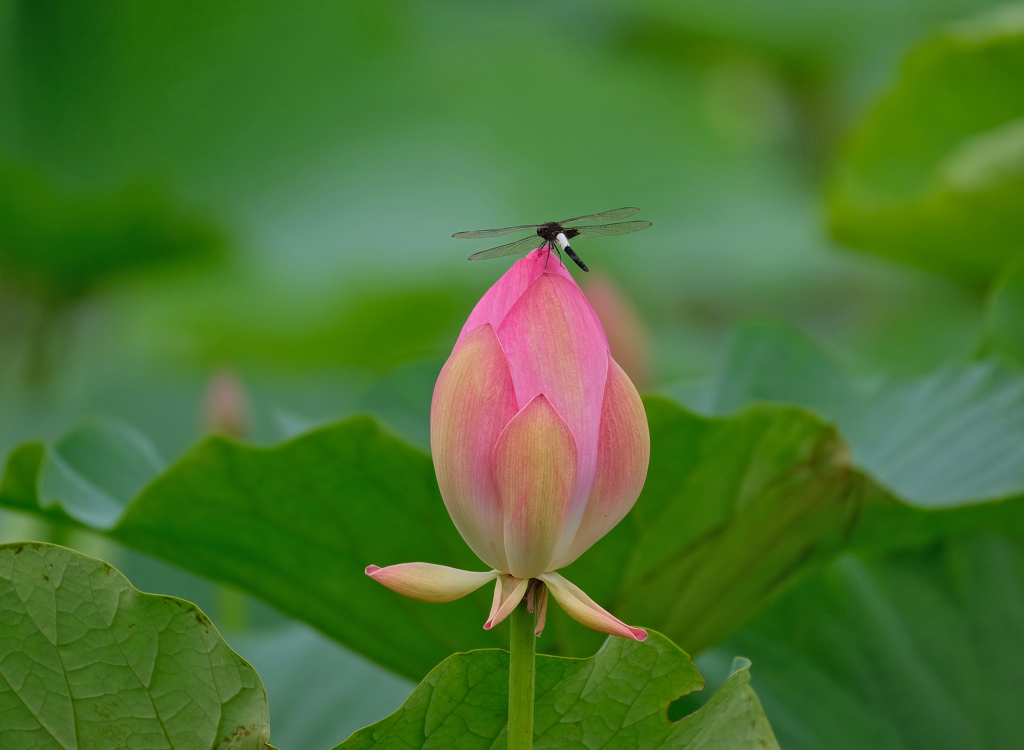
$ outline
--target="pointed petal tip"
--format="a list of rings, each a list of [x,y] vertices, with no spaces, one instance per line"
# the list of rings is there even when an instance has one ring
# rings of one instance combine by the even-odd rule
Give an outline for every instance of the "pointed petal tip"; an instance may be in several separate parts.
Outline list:
[[[374,565],[370,565],[365,568],[365,574],[372,577],[374,573],[382,569],[378,566]]]
[[[500,617],[496,616],[492,616],[484,623],[483,628],[486,631],[488,631],[500,624],[507,616],[507,614],[504,614]]]
[[[648,637],[647,631],[641,628],[637,628],[626,626],[630,632],[631,639],[641,642],[645,641]]]

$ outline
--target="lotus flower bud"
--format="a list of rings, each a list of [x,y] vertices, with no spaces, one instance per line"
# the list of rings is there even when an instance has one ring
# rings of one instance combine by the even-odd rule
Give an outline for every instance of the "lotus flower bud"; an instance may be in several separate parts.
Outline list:
[[[248,430],[250,409],[245,387],[241,379],[235,371],[228,369],[220,369],[213,374],[207,385],[203,400],[202,415],[205,427],[211,432],[238,438],[244,437]]]
[[[647,633],[620,622],[555,571],[573,562],[625,516],[637,499],[646,477],[650,451],[646,414],[636,389],[611,355],[600,321],[567,269],[540,248],[518,262],[484,295],[469,317],[435,386],[431,412],[431,445],[440,492],[458,531],[491,572],[476,574],[421,562],[368,570],[368,574],[399,593],[429,601],[447,601],[468,593],[497,578],[492,609],[485,627],[490,629],[508,615],[529,591],[530,601],[543,608],[547,590],[570,615],[591,628],[642,641]]]

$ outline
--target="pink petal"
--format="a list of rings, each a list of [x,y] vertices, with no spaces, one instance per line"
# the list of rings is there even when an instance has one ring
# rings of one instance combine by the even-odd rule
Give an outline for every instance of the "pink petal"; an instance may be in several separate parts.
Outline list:
[[[529,579],[521,579],[511,576],[503,575],[497,580],[491,610],[488,619],[484,626],[484,630],[489,630],[504,620],[521,601],[528,588]]]
[[[519,298],[497,330],[498,338],[507,356],[518,403],[525,404],[542,392],[568,425],[576,441],[578,452],[578,475],[558,557],[566,552],[582,519],[596,469],[599,427],[608,366],[607,342],[596,316],[575,282],[560,275],[542,274]]]
[[[502,514],[492,463],[494,447],[502,430],[516,413],[517,407],[508,364],[491,324],[484,324],[470,333],[458,344],[442,370],[435,387],[431,410],[431,447],[439,487],[447,508],[458,530],[475,554],[488,565],[498,570],[507,571]]]
[[[497,571],[482,572],[466,571],[445,566],[425,563],[405,563],[381,568],[372,564],[366,568],[366,574],[385,586],[402,595],[423,601],[439,603],[451,601],[462,597],[474,591],[498,576]]]
[[[505,317],[509,310],[526,290],[541,274],[546,273],[563,276],[571,280],[571,276],[555,255],[548,260],[547,251],[535,250],[517,262],[484,294],[471,313],[459,336],[459,343],[471,332],[482,325],[489,323],[497,328]],[[538,243],[545,241],[538,237]]]
[[[499,438],[494,453],[495,476],[504,514],[505,547],[510,573],[518,578],[527,579],[538,576],[548,569],[563,529],[577,474],[577,453],[575,441],[568,427],[543,394],[536,397],[511,420]]]
[[[593,486],[581,524],[566,554],[556,560],[551,568],[558,569],[571,563],[622,520],[633,506],[643,487],[647,473],[650,455],[650,437],[645,409],[638,393],[626,374],[610,356],[604,397],[598,447],[597,469]]]
[[[643,642],[647,637],[647,632],[643,629],[631,627],[623,623],[598,605],[576,586],[557,573],[549,572],[539,577],[550,588],[551,594],[568,614],[582,624],[598,631]]]

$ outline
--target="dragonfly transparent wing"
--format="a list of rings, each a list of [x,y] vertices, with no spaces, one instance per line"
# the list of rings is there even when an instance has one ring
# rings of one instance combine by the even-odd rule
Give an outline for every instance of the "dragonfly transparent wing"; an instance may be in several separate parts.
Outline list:
[[[466,231],[453,234],[453,238],[466,239],[472,239],[489,238],[532,229],[537,229],[540,225],[525,225],[495,229]]]
[[[577,236],[581,238],[587,238],[623,235],[643,230],[653,225],[647,221],[631,221],[629,222],[624,222],[600,225],[579,227]]]
[[[506,256],[524,252],[540,247],[547,242],[543,238],[533,235],[508,244],[503,245],[479,252],[469,256],[469,260],[479,260]]]
[[[574,223],[600,221],[615,221],[626,218],[635,214],[641,210],[635,207],[625,207],[606,211],[601,213],[577,217],[560,222],[563,226],[567,224]]]

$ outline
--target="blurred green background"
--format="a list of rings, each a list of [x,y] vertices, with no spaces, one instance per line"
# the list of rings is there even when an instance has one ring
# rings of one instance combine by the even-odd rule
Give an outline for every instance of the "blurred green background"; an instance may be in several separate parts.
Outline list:
[[[984,0],[782,0],[769,4],[743,0],[623,0],[492,3],[361,0],[353,2],[83,3],[1,0],[0,5],[0,449],[28,438],[55,438],[89,416],[101,415],[130,423],[151,441],[165,463],[213,427],[265,444],[349,414],[368,411],[424,449],[432,384],[470,308],[511,261],[466,262],[467,255],[488,245],[451,240],[455,231],[545,221],[635,204],[655,226],[638,235],[579,243],[581,257],[632,307],[650,345],[633,352],[646,389],[695,395],[717,370],[734,324],[754,317],[776,319],[810,335],[861,376],[916,375],[971,358],[1003,339],[1010,357],[1020,357],[1019,318],[1021,233],[1008,233],[1020,194],[993,221],[985,250],[958,255],[958,230],[940,226],[930,241],[902,237],[872,208],[866,194],[911,192],[937,157],[926,148],[903,164],[899,143],[919,143],[911,126],[882,148],[875,141],[901,103],[873,106],[895,84],[908,51],[945,24],[987,10]],[[199,603],[265,677],[271,696],[277,745],[320,748],[395,708],[411,687],[257,603],[140,555],[78,533],[58,539],[115,562],[140,589],[179,594]],[[992,112],[992,122],[961,123],[964,134],[1019,118],[1024,111],[997,92],[971,111]],[[2,539],[55,537],[41,522],[4,514]],[[979,91],[968,81],[933,83],[940,90]],[[909,119],[928,115],[918,101]]]

